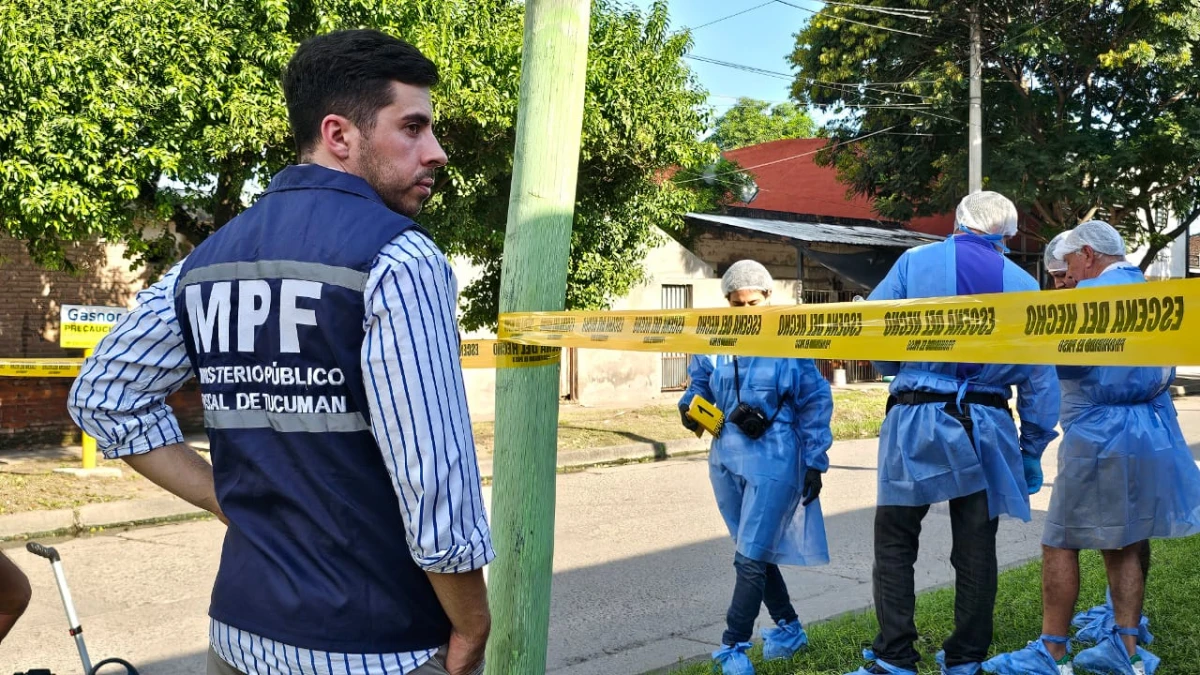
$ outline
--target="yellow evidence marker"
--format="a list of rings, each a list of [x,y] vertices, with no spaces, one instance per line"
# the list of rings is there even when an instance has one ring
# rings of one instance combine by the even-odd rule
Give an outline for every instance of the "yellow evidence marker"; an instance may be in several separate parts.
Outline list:
[[[699,424],[700,428],[695,431],[698,438],[702,436],[704,430],[708,431],[715,437],[719,437],[725,422],[725,415],[713,404],[698,395],[693,397],[692,401],[687,412],[688,416]]]

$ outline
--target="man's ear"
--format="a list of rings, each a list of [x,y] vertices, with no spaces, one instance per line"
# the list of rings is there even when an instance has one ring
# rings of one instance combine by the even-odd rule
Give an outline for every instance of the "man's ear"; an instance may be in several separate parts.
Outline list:
[[[328,114],[321,120],[319,143],[332,155],[343,162],[351,157],[351,146],[357,139],[358,131],[354,124],[347,118],[337,114]]]

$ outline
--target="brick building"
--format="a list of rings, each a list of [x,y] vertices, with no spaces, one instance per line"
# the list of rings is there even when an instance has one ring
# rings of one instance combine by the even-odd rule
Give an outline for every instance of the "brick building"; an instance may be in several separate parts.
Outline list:
[[[33,263],[23,243],[0,233],[0,273],[4,290],[0,294],[0,358],[35,358],[80,357],[82,350],[65,350],[58,346],[59,309],[64,304],[130,306],[137,291],[144,287],[147,277],[142,269],[130,270],[130,263],[124,259],[125,247],[97,242],[72,244],[67,256],[77,268],[75,273],[47,270]],[[15,447],[78,441],[78,433],[67,414],[65,402],[72,380],[68,378],[28,378],[0,377],[0,451]],[[188,386],[170,400],[184,426],[197,429],[202,416],[198,394],[194,387]]]

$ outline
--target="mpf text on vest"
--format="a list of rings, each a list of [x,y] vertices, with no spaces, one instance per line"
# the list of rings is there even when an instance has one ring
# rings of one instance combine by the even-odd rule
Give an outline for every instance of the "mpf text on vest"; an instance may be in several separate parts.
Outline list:
[[[316,311],[298,305],[299,298],[320,301],[323,283],[283,278],[280,283],[279,297],[275,298],[270,284],[263,280],[222,281],[213,284],[206,304],[199,286],[189,286],[184,290],[187,309],[196,350],[206,353],[256,352],[256,343],[261,333],[257,329],[273,320],[278,322],[278,354],[300,354],[299,326],[317,327]],[[273,387],[345,387],[346,379],[342,369],[313,366],[281,366],[273,360],[270,365],[234,365],[202,366],[197,369],[201,384],[233,385],[258,384]],[[346,413],[348,408],[346,395],[311,395],[257,391],[202,393],[204,410],[260,410],[283,413]],[[232,302],[235,290],[237,302]],[[277,345],[267,345],[269,351]]]

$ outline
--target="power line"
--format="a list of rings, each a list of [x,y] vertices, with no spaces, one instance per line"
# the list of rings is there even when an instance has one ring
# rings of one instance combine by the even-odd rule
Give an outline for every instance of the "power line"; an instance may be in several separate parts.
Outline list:
[[[751,170],[773,165],[816,154],[825,148],[807,152],[752,166],[713,174],[711,178],[716,179],[717,176],[729,175],[740,173],[747,173]],[[838,142],[837,144],[848,144],[858,142],[879,134],[889,131],[898,127],[900,125],[894,125],[884,129],[866,134],[862,136]],[[688,183],[707,179],[704,177],[700,177],[679,181],[679,184]]]
[[[715,65],[791,81],[802,80],[816,86],[824,87],[844,94],[849,93],[861,94],[865,90],[889,96],[904,96],[921,99],[923,103],[926,97],[922,95],[908,92],[880,89],[874,86],[875,83],[844,83],[819,80],[798,75],[788,74],[746,65],[729,62],[702,56],[687,54],[685,58]],[[881,104],[886,102],[874,97],[866,97]]]
[[[775,3],[775,0],[768,0],[768,1],[750,8],[725,16],[701,25],[688,28],[685,28],[685,30],[693,31],[713,25],[724,21],[756,10]]]
[[[847,3],[830,0],[819,0],[830,6],[840,6],[857,9],[863,11],[872,12],[906,17],[921,20],[931,20],[934,15],[933,10],[918,9],[912,8],[894,8]]]
[[[779,3],[803,11],[850,23],[859,25],[870,28],[886,31],[899,33],[917,37],[931,38],[931,36],[911,31],[873,24],[871,24],[832,14],[822,14],[818,11],[784,0],[774,0]]]

